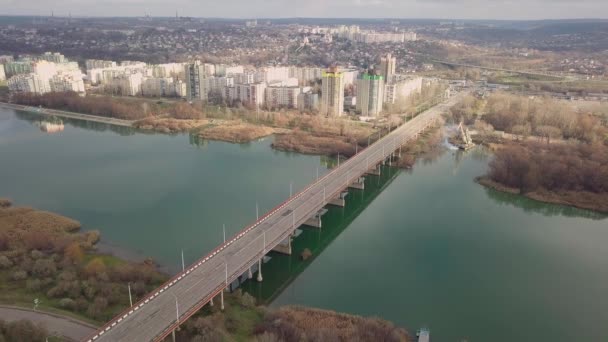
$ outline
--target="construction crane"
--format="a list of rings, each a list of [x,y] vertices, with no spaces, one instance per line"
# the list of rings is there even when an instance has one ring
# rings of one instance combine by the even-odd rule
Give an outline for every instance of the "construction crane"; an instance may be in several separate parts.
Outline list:
[[[475,145],[474,144],[470,136],[470,134],[468,128],[464,127],[462,120],[459,125],[459,127],[462,143],[459,147],[460,149],[467,150],[473,147]]]

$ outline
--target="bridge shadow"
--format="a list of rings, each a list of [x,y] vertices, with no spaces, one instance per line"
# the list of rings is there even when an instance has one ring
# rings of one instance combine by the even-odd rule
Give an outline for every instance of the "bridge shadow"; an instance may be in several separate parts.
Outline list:
[[[246,275],[240,278],[243,282],[236,281],[233,286],[237,285],[245,291],[255,297],[260,304],[268,304],[282,293],[288,286],[292,282],[337,238],[398,175],[402,171],[394,167],[382,166],[381,176],[366,176],[364,190],[349,189],[345,207],[327,206],[328,211],[322,218],[322,228],[302,227],[298,228],[297,235],[292,242],[292,255],[286,255],[275,252],[268,253],[262,268],[263,282],[257,282],[254,275],[253,280],[246,279]],[[301,254],[306,248],[313,253],[308,259],[302,261]]]

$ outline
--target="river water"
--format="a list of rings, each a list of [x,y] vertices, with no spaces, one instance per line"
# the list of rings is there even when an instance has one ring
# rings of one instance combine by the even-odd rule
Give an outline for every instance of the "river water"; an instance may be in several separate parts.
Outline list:
[[[299,304],[385,318],[413,331],[422,326],[429,327],[434,341],[604,341],[608,339],[608,247],[608,219],[592,212],[545,204],[483,188],[471,180],[485,172],[489,156],[479,149],[463,154],[451,150],[432,161],[420,161],[411,173],[384,166],[382,177],[367,177],[365,191],[350,191],[346,208],[333,208],[324,216],[322,229],[302,229],[294,241],[292,257],[272,254],[264,267],[264,283],[245,282],[244,288],[272,305]],[[181,268],[181,249],[188,264],[223,240],[222,224],[230,235],[255,219],[257,201],[260,215],[288,197],[292,180],[294,192],[327,170],[328,159],[274,151],[270,148],[271,138],[243,145],[195,141],[187,135],[143,134],[127,129],[74,121],[66,122],[65,130],[54,134],[43,133],[36,125],[37,116],[0,109],[0,196],[12,198],[17,205],[27,205],[64,214],[82,222],[84,229],[100,229],[105,246],[142,256],[150,256],[173,272]],[[314,253],[312,258],[301,262],[299,254],[306,247]]]

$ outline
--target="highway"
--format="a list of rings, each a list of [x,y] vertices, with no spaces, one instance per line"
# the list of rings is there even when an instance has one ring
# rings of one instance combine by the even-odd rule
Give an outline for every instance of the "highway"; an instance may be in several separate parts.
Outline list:
[[[418,134],[434,123],[437,118],[466,94],[462,93],[424,112],[349,159],[333,170],[284,202],[272,209],[253,224],[245,228],[179,274],[116,317],[85,340],[90,341],[158,341],[170,334],[173,330],[217,295],[233,281],[245,273],[275,246],[283,241],[308,219],[313,216],[332,199],[367,172],[383,161],[393,152],[406,142],[417,138]]]

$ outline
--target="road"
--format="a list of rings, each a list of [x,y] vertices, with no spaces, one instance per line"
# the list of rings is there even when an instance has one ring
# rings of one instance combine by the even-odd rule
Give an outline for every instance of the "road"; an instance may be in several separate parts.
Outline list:
[[[26,106],[15,104],[11,104],[3,102],[0,102],[0,106],[11,109],[17,110],[21,110],[60,117],[96,122],[110,124],[120,126],[131,127],[134,121],[113,118],[91,115],[72,112],[56,110],[52,109]]]
[[[56,336],[61,336],[70,340],[77,341],[84,339],[95,331],[96,327],[84,322],[71,318],[54,314],[22,308],[7,306],[0,306],[0,318],[6,321],[14,321],[24,319],[32,321],[36,323],[42,323],[47,329],[51,333]]]
[[[252,225],[247,227],[179,274],[105,325],[94,335],[89,337],[88,341],[159,341],[217,295],[233,281],[244,274],[275,246],[283,241],[308,219],[325,206],[330,199],[335,198],[351,183],[381,162],[401,145],[410,140],[414,139],[443,113],[466,94],[462,93],[424,112],[357,154],[283,203],[272,209]]]

